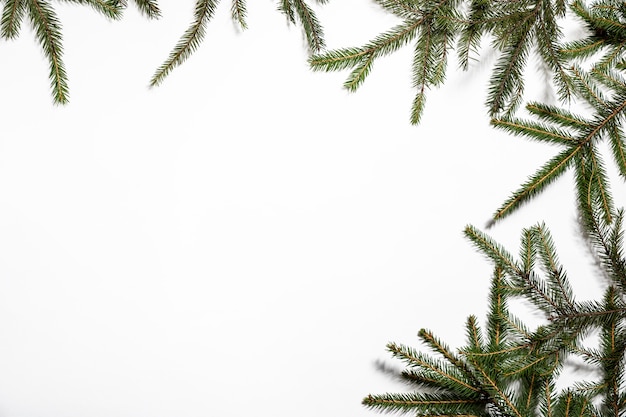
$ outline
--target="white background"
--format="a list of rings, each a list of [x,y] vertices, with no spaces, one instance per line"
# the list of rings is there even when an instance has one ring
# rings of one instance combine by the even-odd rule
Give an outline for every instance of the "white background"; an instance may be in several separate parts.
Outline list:
[[[359,403],[365,395],[405,389],[375,369],[376,359],[395,365],[384,349],[389,340],[418,346],[416,331],[426,326],[456,348],[464,342],[464,322],[469,313],[484,317],[491,267],[461,235],[466,223],[482,228],[503,199],[558,150],[490,129],[485,105],[487,79],[494,55],[488,55],[463,74],[452,61],[446,86],[430,93],[422,125],[409,126],[411,47],[377,63],[361,91],[351,95],[340,87],[347,73],[311,73],[300,28],[289,27],[272,1],[249,1],[249,30],[240,33],[230,21],[228,1],[220,5],[201,48],[158,88],[148,89],[148,80],[192,19],[193,1],[162,1],[163,19],[148,22],[131,7],[122,22],[111,22],[84,7],[57,7],[64,29],[65,58],[70,80],[71,104],[54,107],[50,96],[47,64],[26,21],[20,39],[0,45],[0,417],[331,416],[371,416]],[[515,254],[520,230],[543,220],[550,226],[571,279],[584,298],[600,293],[576,230],[572,176],[568,174],[526,208],[488,231]],[[340,0],[318,9],[330,48],[360,45],[397,22],[370,2]],[[530,62],[530,97],[539,99],[550,93]]]

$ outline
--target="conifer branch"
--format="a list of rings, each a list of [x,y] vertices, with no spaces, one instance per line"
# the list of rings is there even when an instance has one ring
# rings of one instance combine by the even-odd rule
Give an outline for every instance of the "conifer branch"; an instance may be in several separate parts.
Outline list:
[[[297,15],[302,24],[308,43],[309,49],[313,52],[319,52],[325,48],[325,44],[322,26],[318,20],[313,10],[302,0],[292,0],[292,3],[295,9]]]
[[[145,16],[151,19],[157,19],[161,17],[161,11],[156,0],[134,0],[134,2],[139,11]]]
[[[562,152],[551,160],[541,168],[523,184],[521,188],[512,195],[496,212],[493,216],[494,221],[499,220],[510,213],[542,191],[546,186],[561,176],[573,161],[575,156],[580,152],[581,146],[575,146]]]
[[[150,82],[150,86],[156,86],[163,82],[164,78],[177,66],[186,60],[198,47],[204,37],[207,24],[213,16],[219,0],[196,0],[194,16],[194,20],[175,46],[167,60],[157,69]]]
[[[246,18],[247,14],[246,1],[244,0],[232,0],[231,9],[231,16],[233,21],[237,22],[242,30],[248,29],[247,28]]]
[[[279,7],[278,5],[278,10],[286,16],[289,22],[295,25],[296,24],[294,8],[293,0],[280,0]]]
[[[54,102],[58,104],[64,104],[68,102],[69,98],[68,92],[67,77],[62,58],[62,38],[60,24],[56,15],[48,3],[44,0],[26,0],[30,19],[36,33],[37,38],[49,62],[50,73],[49,74],[53,95]]]
[[[112,0],[60,0],[69,3],[91,6],[94,10],[111,19],[119,19],[122,13],[122,9],[116,1]]]
[[[2,16],[0,22],[0,35],[5,39],[13,39],[18,36],[19,32],[25,9],[25,0],[6,0],[2,13]]]

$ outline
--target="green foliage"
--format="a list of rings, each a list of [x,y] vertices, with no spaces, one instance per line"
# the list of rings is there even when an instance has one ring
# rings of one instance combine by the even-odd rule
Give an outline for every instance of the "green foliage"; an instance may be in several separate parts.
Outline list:
[[[0,39],[9,40],[15,39],[19,36],[23,20],[27,16],[45,56],[49,63],[49,75],[53,99],[56,104],[66,104],[69,99],[68,81],[65,66],[63,60],[62,27],[54,8],[52,0],[0,0],[2,7],[2,15],[0,21]],[[54,3],[71,3],[90,7],[99,13],[110,19],[119,19],[127,5],[126,0],[59,0]],[[149,18],[156,18],[160,16],[160,11],[155,0],[134,0],[135,4],[142,13]]]
[[[3,7],[0,23],[0,37],[6,40],[15,39],[19,34],[24,16],[27,15],[50,66],[50,79],[54,103],[65,104],[69,101],[68,79],[63,61],[62,28],[56,15],[52,0],[0,0]],[[150,86],[156,86],[162,83],[172,70],[190,57],[203,41],[207,26],[213,17],[220,2],[219,0],[196,0],[193,19],[190,25],[174,47],[167,58],[156,70],[150,81]],[[286,16],[289,23],[302,25],[310,52],[319,52],[325,48],[323,28],[317,17],[313,8],[303,0],[279,0],[278,10]],[[56,3],[72,3],[88,6],[111,19],[120,19],[128,4],[128,0],[57,0]],[[231,0],[231,18],[242,30],[247,28],[247,13],[246,0]],[[159,18],[161,13],[157,0],[134,0],[133,3],[144,16],[151,19]],[[324,4],[328,0],[314,0],[318,4]]]
[[[420,330],[419,338],[433,354],[426,354],[407,346],[391,343],[387,346],[392,356],[407,365],[400,377],[416,390],[408,393],[369,395],[362,401],[365,406],[383,412],[407,412],[418,416],[551,417],[617,417],[626,414],[626,255],[624,251],[624,211],[616,210],[600,144],[607,143],[621,179],[626,179],[626,144],[623,127],[626,116],[626,5],[623,0],[574,1],[556,0],[374,0],[383,10],[396,16],[401,22],[364,45],[326,51],[322,27],[312,7],[303,0],[278,0],[278,9],[291,24],[301,24],[312,56],[309,60],[312,70],[327,71],[351,70],[343,86],[351,92],[360,88],[376,60],[412,45],[412,84],[416,91],[411,112],[411,123],[418,124],[423,114],[427,91],[444,83],[451,50],[455,49],[461,69],[467,69],[486,39],[497,54],[487,92],[487,104],[494,128],[560,149],[540,167],[494,212],[493,223],[501,220],[544,191],[568,169],[574,171],[576,203],[582,229],[606,283],[602,300],[577,301],[546,225],[540,224],[523,230],[517,258],[482,231],[468,225],[464,235],[494,266],[484,330],[474,315],[466,321],[467,345],[454,351],[428,330]],[[54,102],[65,103],[68,99],[67,77],[63,63],[61,27],[50,0],[0,0],[3,7],[0,22],[0,36],[7,40],[17,38],[26,15],[49,62]],[[193,21],[155,74],[150,85],[157,86],[202,44],[207,26],[216,13],[220,0],[196,0]],[[552,74],[552,83],[558,92],[559,104],[527,103],[527,117],[519,117],[519,108],[524,99],[524,82],[527,63],[533,53]],[[573,357],[597,371],[598,379],[577,381],[566,388],[557,389],[563,370]],[[126,0],[61,0],[57,2],[89,6],[110,19],[119,19],[127,5]],[[544,316],[542,324],[532,327],[509,311],[509,300],[523,299]],[[560,28],[568,9],[586,31],[580,39],[563,41]],[[242,30],[247,28],[246,0],[231,0],[230,17]],[[156,0],[135,0],[136,7],[149,19],[161,16]],[[598,346],[588,346],[587,337],[593,333],[599,336]],[[576,112],[567,107],[570,102],[582,103],[585,110]]]
[[[392,343],[387,348],[407,365],[401,377],[416,389],[412,393],[368,395],[362,404],[382,412],[404,412],[419,416],[550,417],[588,416],[615,417],[626,414],[626,259],[624,251],[623,210],[616,210],[600,144],[607,142],[621,179],[626,179],[626,144],[623,128],[626,112],[626,51],[626,2],[613,0],[601,0],[588,5],[578,0],[567,5],[562,0],[517,1],[471,0],[467,1],[377,0],[382,7],[402,19],[403,23],[362,47],[335,50],[313,56],[309,61],[315,70],[333,71],[353,69],[344,86],[355,91],[367,76],[374,60],[412,43],[414,48],[414,85],[418,90],[411,118],[412,123],[420,122],[425,90],[443,83],[448,49],[456,47],[461,67],[465,69],[484,36],[499,54],[491,76],[487,99],[493,126],[508,133],[561,148],[494,212],[492,224],[502,219],[539,194],[569,169],[574,171],[576,200],[581,226],[606,284],[602,300],[578,301],[558,257],[552,237],[543,223],[523,230],[518,258],[484,233],[469,225],[464,234],[494,266],[485,330],[481,329],[475,316],[467,318],[467,345],[453,352],[428,331],[420,330],[419,338],[436,356]],[[529,54],[534,53],[551,72],[561,102],[557,105],[532,102],[525,106],[529,116],[519,117],[516,112],[524,96],[524,73]],[[566,365],[575,357],[600,376],[591,380],[578,380],[566,388],[557,389]],[[568,7],[587,30],[582,38],[562,44],[559,22]],[[542,323],[533,328],[508,310],[509,301],[516,298],[524,300],[545,317]],[[571,102],[581,103],[584,111],[572,112],[567,106]],[[588,335],[598,334],[598,346],[588,346]]]
[[[407,365],[402,377],[418,389],[413,393],[369,395],[362,402],[368,407],[386,412],[405,411],[418,416],[444,415],[449,416],[499,416],[522,417],[534,415],[543,416],[618,416],[626,411],[623,390],[626,310],[624,280],[624,270],[613,269],[610,274],[614,285],[608,285],[603,300],[578,302],[558,258],[551,235],[545,226],[541,224],[522,231],[520,259],[516,260],[485,234],[470,226],[465,229],[466,237],[496,266],[492,277],[486,330],[482,330],[473,315],[467,319],[467,345],[454,352],[425,329],[419,332],[420,339],[437,357],[427,355],[409,347],[390,343],[387,349]],[[601,377],[598,381],[581,382],[560,392],[555,387],[565,363],[574,356],[596,368]],[[624,256],[615,257],[621,250],[622,229],[621,222],[616,221],[606,229],[595,231],[594,249],[609,261],[604,265],[612,265],[615,258],[624,264]],[[531,328],[509,312],[508,301],[515,298],[523,298],[544,314],[544,324]],[[600,334],[599,348],[584,347],[582,340],[595,330]],[[602,398],[602,405],[598,407],[598,398]]]
[[[195,5],[194,18],[192,22],[173,49],[168,57],[156,71],[150,81],[150,86],[156,86],[162,83],[172,70],[189,58],[194,51],[199,47],[204,38],[207,25],[213,17],[220,0],[197,0]],[[278,10],[286,16],[288,22],[295,24],[299,21],[303,28],[310,52],[320,52],[325,46],[323,29],[313,9],[304,0],[279,0]],[[246,0],[232,0],[231,7],[231,18],[242,30],[247,28],[246,18],[247,14]],[[321,5],[328,0],[315,0]]]
[[[309,60],[313,70],[330,71],[353,69],[344,86],[352,91],[362,84],[369,71],[361,70],[377,58],[390,54],[412,42],[414,52],[412,68],[413,84],[417,91],[411,114],[411,123],[418,124],[423,111],[426,91],[441,84],[445,78],[449,50],[456,48],[461,67],[466,69],[474,51],[478,49],[483,38],[488,37],[499,56],[490,81],[487,104],[491,115],[512,114],[524,96],[524,72],[530,51],[534,51],[552,72],[561,97],[568,98],[572,88],[572,83],[564,65],[564,59],[559,50],[558,41],[562,36],[557,20],[564,16],[566,8],[563,1],[534,0],[506,1],[472,0],[375,0],[383,9],[402,19],[403,23],[380,35],[362,47],[339,49],[315,55]]]

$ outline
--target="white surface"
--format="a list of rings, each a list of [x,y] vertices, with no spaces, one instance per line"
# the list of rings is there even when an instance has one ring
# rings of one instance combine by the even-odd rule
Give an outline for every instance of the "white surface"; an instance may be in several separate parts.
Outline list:
[[[70,78],[71,104],[62,108],[51,105],[46,63],[26,24],[19,41],[0,43],[0,114],[0,417],[197,416],[373,416],[359,404],[364,395],[403,389],[373,368],[377,358],[393,363],[383,349],[390,340],[417,345],[416,331],[426,326],[455,347],[463,344],[464,320],[471,313],[483,318],[491,268],[461,235],[467,223],[481,227],[509,193],[556,151],[490,129],[484,105],[489,58],[464,75],[451,64],[448,85],[430,94],[422,126],[410,127],[410,48],[378,63],[360,92],[351,95],[340,88],[346,74],[310,73],[299,28],[288,27],[273,2],[249,2],[249,30],[238,34],[229,19],[228,1],[221,5],[200,50],[157,89],[147,89],[148,80],[191,20],[193,1],[162,1],[163,19],[150,22],[130,9],[122,22],[109,22],[82,7],[58,7],[64,25],[66,61]],[[524,210],[489,231],[516,254],[520,229],[545,219],[552,231],[571,279],[590,296],[595,287],[588,277],[589,264],[574,230],[573,187],[570,174]],[[346,0],[333,2],[319,11],[330,48],[359,45],[396,22],[372,5]]]

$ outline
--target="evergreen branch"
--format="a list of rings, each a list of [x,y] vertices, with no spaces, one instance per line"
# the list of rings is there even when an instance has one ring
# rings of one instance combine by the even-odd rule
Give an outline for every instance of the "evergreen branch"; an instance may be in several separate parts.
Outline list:
[[[603,219],[600,215],[601,210],[594,208],[597,199],[586,198],[588,191],[590,181],[585,173],[585,166],[579,163],[580,167],[577,170],[577,185],[579,196],[579,201],[584,202],[578,206],[587,236],[590,237],[594,250],[598,253],[603,267],[609,278],[611,279],[624,290],[626,287],[626,261],[623,257],[621,247],[613,246],[620,243],[622,231],[622,211],[620,211],[614,216],[615,220],[612,231],[610,225],[606,223],[606,215]]]
[[[322,55],[313,55],[309,60],[309,64],[314,71],[334,71],[343,70],[361,64],[363,60],[376,58],[371,50],[364,50],[360,48],[346,48],[327,52]]]
[[[506,250],[488,236],[470,225],[465,228],[464,234],[478,249],[498,266],[502,268],[510,274],[518,276],[523,274],[521,269]]]
[[[122,10],[120,6],[117,1],[111,0],[60,0],[67,3],[71,3],[90,6],[96,11],[109,18],[114,19],[119,19],[122,14]]]
[[[157,19],[161,17],[161,11],[156,0],[133,0],[137,8],[142,14],[148,18],[153,19]]]
[[[522,374],[527,371],[535,368],[539,364],[546,361],[551,358],[554,354],[551,352],[543,355],[535,358],[529,362],[525,363],[516,362],[517,368],[512,371],[505,373],[505,376],[512,376]]]
[[[595,303],[591,303],[578,303],[577,308],[575,312],[562,314],[557,318],[560,320],[578,321],[575,327],[580,328],[594,326],[599,326],[603,321],[623,319],[626,317],[626,307],[607,309]]]
[[[246,2],[245,0],[232,0],[231,9],[231,16],[233,20],[239,24],[240,28],[244,30],[247,29],[246,16],[247,15]]]
[[[344,87],[348,90],[352,92],[356,91],[360,85],[364,82],[365,78],[369,75],[372,65],[374,59],[373,55],[370,54],[359,64],[355,67],[347,79],[344,83]]]
[[[363,47],[363,49],[367,54],[371,53],[378,57],[384,56],[394,52],[415,38],[419,27],[424,23],[424,18],[407,21],[393,28],[389,31],[378,36],[372,41]]]
[[[609,49],[602,59],[598,60],[594,65],[592,69],[592,72],[604,71],[609,68],[615,65],[619,60],[623,58],[623,54],[625,43],[623,42],[616,45],[612,45],[607,49]]]
[[[18,36],[25,9],[25,0],[5,0],[5,4],[2,12],[2,16],[0,22],[0,36],[5,39],[14,39]]]
[[[531,229],[525,229],[522,231],[522,235],[520,251],[520,258],[522,261],[522,270],[524,275],[530,274],[534,266],[535,261],[536,257],[536,246],[535,242],[536,238],[536,233]]]
[[[458,55],[461,69],[465,70],[468,68],[470,52],[478,48],[482,36],[485,31],[485,21],[487,17],[490,4],[488,0],[471,0],[469,7],[468,19],[461,32],[458,44]]]
[[[576,140],[566,132],[561,130],[549,127],[544,125],[527,122],[515,119],[492,119],[491,124],[493,126],[507,131],[515,135],[523,135],[537,141],[542,142],[570,145]]]
[[[505,318],[510,329],[515,330],[519,336],[525,340],[530,340],[532,336],[530,331],[520,320],[513,316],[509,315],[509,316]]]
[[[588,198],[590,199],[589,195],[593,194],[597,195],[606,223],[611,223],[612,221],[613,204],[610,192],[608,189],[608,179],[599,155],[595,152],[591,151],[589,157],[592,166],[591,171],[591,177],[589,184],[592,189],[588,194]],[[591,201],[587,203],[591,206]]]
[[[467,354],[469,352],[483,352],[483,345],[481,333],[479,328],[477,324],[476,316],[469,316],[467,320],[466,327],[466,332],[468,339],[468,350],[463,353]]]
[[[526,290],[524,293],[540,310],[544,311],[546,315],[551,316],[558,315],[565,311],[569,311],[572,306],[564,306],[562,294],[553,287],[548,287],[544,281],[539,278],[536,274],[532,273],[526,275],[521,275],[517,278],[520,284],[524,286]]]
[[[506,294],[504,290],[503,279],[504,281],[504,274],[502,268],[496,267],[493,275],[489,299],[489,307],[487,331],[489,339],[489,350],[494,351],[500,349],[506,339],[507,331],[506,321],[504,318],[508,315],[507,308]]]
[[[313,10],[302,0],[291,0],[299,19],[302,23],[310,51],[315,52],[319,52],[325,48],[325,44],[322,26],[319,22]]]
[[[287,17],[288,21],[294,24],[296,23],[294,9],[293,0],[280,0],[280,3],[277,9]]]
[[[414,49],[413,65],[413,87],[419,88],[414,100],[411,115],[411,124],[418,124],[424,109],[425,99],[425,91],[429,78],[429,72],[432,71],[433,52],[433,36],[431,24],[426,23],[423,28]]]
[[[412,103],[410,120],[411,124],[415,125],[419,123],[424,110],[426,101],[426,97],[423,91],[419,91],[415,96]]]
[[[590,399],[585,396],[568,389],[560,394],[557,399],[554,412],[555,416],[564,417],[591,417],[597,414],[591,409],[592,405]]]
[[[607,100],[599,89],[594,85],[593,81],[589,76],[576,66],[572,66],[572,71],[574,76],[573,79],[577,94],[585,100],[596,109],[603,110],[607,108]]]
[[[179,41],[170,54],[167,60],[157,69],[150,82],[150,86],[154,86],[159,85],[172,70],[186,60],[198,47],[204,37],[207,23],[212,17],[219,0],[197,0],[194,15],[194,20]]]
[[[463,380],[461,375],[455,375],[454,368],[445,367],[442,363],[436,362],[428,358],[409,347],[393,343],[389,343],[387,347],[394,357],[398,358],[406,362],[408,366],[418,367],[437,376],[437,381],[441,384],[453,387],[458,391],[462,391],[465,395],[469,395],[473,392],[478,392],[478,389],[474,387],[469,383]]]
[[[531,103],[526,106],[526,108],[529,112],[537,116],[542,120],[549,121],[560,125],[564,127],[573,128],[579,130],[590,128],[591,124],[585,120],[563,109],[539,103]]]
[[[594,37],[588,38],[571,42],[564,45],[559,49],[559,53],[563,59],[573,60],[576,59],[578,60],[586,58],[599,52],[606,44],[603,39],[598,39]]]
[[[64,104],[68,102],[68,92],[67,77],[62,58],[62,38],[60,24],[54,11],[46,1],[42,0],[26,0],[31,23],[35,30],[37,38],[49,62],[51,84],[54,102],[58,104]]]
[[[599,68],[595,65],[591,72],[592,76],[610,89],[617,91],[622,91],[626,86],[626,80],[622,77],[614,72],[608,68]]]
[[[613,275],[613,279],[617,282],[622,283],[626,283],[626,260],[624,256],[624,230],[623,228],[624,212],[621,208],[615,216],[615,221],[608,237],[608,244],[609,252],[606,257],[610,260],[610,270]]]
[[[517,344],[510,347],[499,350],[490,350],[486,352],[462,351],[462,353],[468,356],[477,357],[495,357],[513,353],[521,351],[525,351],[531,346],[528,344],[523,344],[517,345]]]
[[[392,53],[412,40],[416,35],[422,19],[418,19],[414,21],[408,21],[395,27],[389,31],[380,35],[364,46],[359,48],[347,48],[330,51],[321,54],[313,55],[309,60],[309,64],[314,71],[335,71],[342,70],[362,65],[364,61],[371,60]],[[345,83],[351,85],[349,81],[352,77]]]
[[[538,252],[543,262],[543,267],[546,272],[550,282],[558,295],[559,299],[563,300],[569,309],[574,309],[573,291],[565,275],[562,271],[562,267],[559,263],[551,233],[546,228],[544,223],[536,227]]]
[[[419,416],[442,416],[473,417],[484,416],[484,410],[485,402],[481,400],[460,398],[450,394],[430,394],[408,393],[406,394],[394,394],[370,395],[363,399],[362,404],[370,408],[386,412],[406,412],[410,411]]]
[[[622,130],[620,125],[616,123],[611,123],[608,131],[608,135],[610,144],[614,159],[618,168],[619,172],[622,177],[626,179],[626,143],[624,139],[624,133]]]
[[[413,19],[418,18],[419,14],[419,9],[417,9],[415,2],[411,0],[374,0],[377,4],[387,11],[397,16],[402,19]]]
[[[458,368],[460,368],[464,366],[463,362],[455,355],[451,352],[449,347],[436,338],[431,332],[425,329],[421,329],[418,334],[421,340],[429,346],[435,351],[439,353],[443,356],[452,364]]]
[[[555,180],[564,173],[566,169],[581,150],[581,146],[577,145],[565,150],[552,159],[524,183],[521,188],[512,195],[497,211],[493,217],[494,221],[501,219],[515,210],[522,204],[535,196],[549,184]]]
[[[456,355],[452,353],[448,347],[434,336],[432,333],[424,329],[421,329],[418,335],[424,343],[431,347],[435,351],[442,355],[445,359],[463,374],[468,381],[475,386],[463,386],[471,391],[479,392],[479,389],[474,387],[478,385],[478,382],[472,372],[464,361]]]
[[[511,412],[506,414],[511,414],[517,417],[523,417],[517,407],[515,406],[513,398],[503,390],[489,374],[481,364],[470,356],[469,358],[472,364],[482,376],[482,378],[485,382],[487,390],[504,405],[506,406],[506,410]]]
[[[500,113],[507,107],[511,110],[517,106],[517,101],[513,98],[521,96],[524,84],[522,76],[522,70],[524,66],[528,52],[529,41],[531,36],[529,31],[522,33],[520,38],[508,45],[503,51],[502,55],[499,59],[493,74],[491,78],[488,96],[488,102],[490,115],[494,116]]]
[[[559,94],[561,101],[566,101],[570,99],[574,86],[564,66],[564,61],[559,51],[557,42],[561,37],[561,32],[559,27],[555,21],[555,16],[552,7],[552,2],[546,1],[540,3],[542,4],[540,17],[536,26],[535,34],[537,47],[539,53],[543,60],[554,74],[555,84],[558,86]]]

